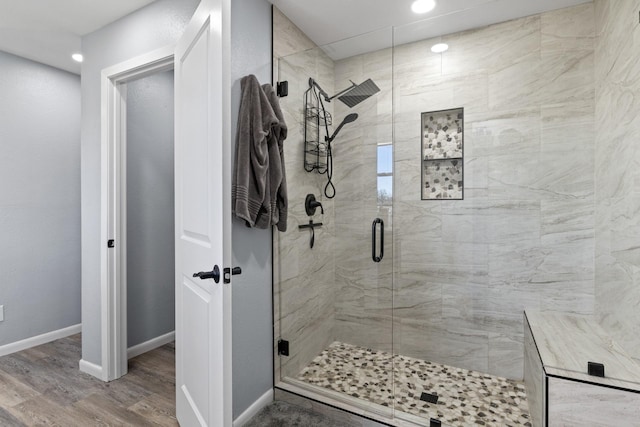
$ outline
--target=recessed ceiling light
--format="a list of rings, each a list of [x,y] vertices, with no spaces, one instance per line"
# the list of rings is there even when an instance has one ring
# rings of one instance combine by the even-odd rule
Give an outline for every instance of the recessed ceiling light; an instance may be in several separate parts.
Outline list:
[[[79,53],[76,53],[72,54],[72,59],[77,62],[82,63],[83,61],[83,55]]]
[[[435,8],[436,4],[435,0],[417,0],[412,3],[412,4],[411,8],[414,13],[419,14],[423,14],[429,12]]]
[[[431,51],[434,53],[442,53],[448,50],[449,46],[445,43],[439,43],[437,44],[436,44],[431,47]]]

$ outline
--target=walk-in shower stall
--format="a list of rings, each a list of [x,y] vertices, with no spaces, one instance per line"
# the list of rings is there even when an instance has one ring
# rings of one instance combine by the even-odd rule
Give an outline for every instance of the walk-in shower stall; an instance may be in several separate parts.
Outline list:
[[[288,82],[288,95],[280,99],[289,131],[285,146],[289,202],[289,230],[274,235],[275,386],[382,420],[429,425],[432,419],[447,425],[526,425],[530,422],[523,380],[523,310],[528,309],[593,314],[593,224],[593,176],[570,171],[592,169],[594,136],[582,131],[579,144],[565,135],[580,127],[580,119],[592,113],[593,64],[587,62],[567,72],[562,44],[550,42],[560,32],[565,43],[579,44],[593,35],[583,31],[593,13],[593,3],[572,8],[570,21],[565,9],[435,39],[421,37],[429,22],[384,30],[318,48],[278,10],[274,11],[274,51],[277,82]],[[310,215],[304,204],[310,194],[323,206]],[[445,40],[451,47],[445,54],[431,52],[432,45]],[[342,100],[336,95],[348,89],[360,91]],[[584,56],[594,43],[581,43]],[[327,139],[342,122],[338,136]]]

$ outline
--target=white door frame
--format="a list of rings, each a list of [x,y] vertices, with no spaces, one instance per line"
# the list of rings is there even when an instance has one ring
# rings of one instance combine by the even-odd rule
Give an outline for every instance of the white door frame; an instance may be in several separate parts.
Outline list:
[[[104,69],[101,74],[101,238],[100,242],[101,328],[101,349],[102,381],[111,381],[121,377],[127,373],[127,355],[126,278],[127,274],[126,265],[126,87],[123,83],[163,71],[173,69],[175,45],[170,45]],[[108,248],[108,240],[115,240],[114,248]]]

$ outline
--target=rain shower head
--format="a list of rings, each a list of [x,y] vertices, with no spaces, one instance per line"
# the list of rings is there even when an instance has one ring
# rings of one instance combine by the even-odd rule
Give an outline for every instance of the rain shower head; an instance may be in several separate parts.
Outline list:
[[[351,108],[380,91],[379,87],[370,78],[358,85],[351,80],[352,86],[339,92],[335,95],[331,97],[327,94],[313,78],[309,78],[309,86],[317,89],[319,94],[323,97],[326,102],[330,102],[334,99],[337,98],[350,108]]]
[[[344,125],[350,123],[354,121],[358,118],[358,114],[354,113],[350,113],[352,114],[348,114],[338,126],[330,137],[325,138],[326,142],[330,143],[335,139],[337,135]]]
[[[358,85],[352,82],[353,86],[335,96],[346,105],[351,108],[375,94],[381,90],[379,88],[370,78]]]

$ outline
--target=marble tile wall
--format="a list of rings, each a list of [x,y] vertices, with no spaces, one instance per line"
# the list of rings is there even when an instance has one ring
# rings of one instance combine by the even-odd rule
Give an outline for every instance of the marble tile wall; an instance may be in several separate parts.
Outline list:
[[[628,353],[640,360],[640,221],[640,108],[640,27],[638,20],[640,0],[599,0],[595,2],[597,35],[596,44],[596,144],[595,167],[596,216],[595,242],[596,312],[602,325]]]
[[[527,399],[532,426],[543,426],[544,415],[546,411],[544,398],[545,394],[544,372],[538,351],[526,318],[524,320],[525,325],[524,336],[524,379],[526,390]]]
[[[282,337],[290,342],[290,357],[278,357],[276,351],[276,382],[286,376],[293,377],[333,340],[332,334],[334,318],[334,277],[335,273],[334,256],[334,202],[325,198],[322,193],[327,177],[316,173],[307,173],[303,167],[304,128],[303,95],[308,86],[309,77],[315,77],[327,92],[333,92],[334,72],[333,62],[287,18],[274,7],[274,60],[276,81],[285,80],[289,81],[289,97],[279,98],[288,128],[288,136],[284,144],[289,203],[288,230],[283,233],[274,230],[274,279],[275,341]],[[323,205],[325,214],[321,216],[319,208],[313,218],[314,222],[322,222],[324,226],[315,230],[315,248],[310,249],[310,230],[298,230],[298,225],[307,224],[309,220],[304,207],[305,198],[311,192]]]
[[[613,425],[624,426],[636,425],[640,416],[640,394],[610,388],[593,386],[592,385],[560,378],[550,377],[548,384],[548,425],[569,426],[583,426],[604,427]]]
[[[382,86],[378,98],[356,111],[361,115],[336,147],[336,170],[338,194],[335,200],[336,238],[336,340],[386,350],[392,321],[394,353],[515,379],[523,379],[523,313],[524,308],[584,314],[594,313],[594,146],[595,82],[594,73],[595,15],[593,2],[577,6],[439,38],[451,47],[442,56],[429,52],[434,40],[427,40],[335,62],[336,88],[351,79],[358,82],[370,77]],[[461,107],[465,108],[465,201],[421,201],[420,113]],[[372,178],[375,174],[375,144],[389,139],[394,132],[394,183],[393,222],[387,237],[393,232],[393,266],[372,265],[368,248],[370,222],[376,209]],[[390,85],[389,55],[393,60],[393,92]],[[335,106],[338,117],[344,112]]]

